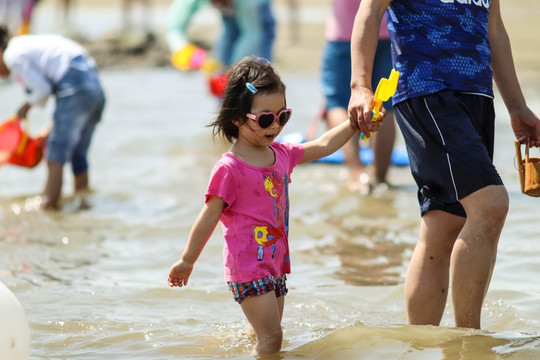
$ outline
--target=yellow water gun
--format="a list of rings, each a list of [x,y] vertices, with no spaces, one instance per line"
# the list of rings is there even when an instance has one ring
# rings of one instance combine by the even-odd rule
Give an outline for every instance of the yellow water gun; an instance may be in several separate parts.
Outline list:
[[[374,98],[372,112],[372,121],[377,121],[380,116],[380,112],[379,111],[382,104],[393,96],[396,90],[399,77],[399,73],[396,69],[392,69],[389,78],[382,78],[379,83],[374,94]],[[364,133],[361,133],[361,140],[366,141],[372,136],[366,137]]]

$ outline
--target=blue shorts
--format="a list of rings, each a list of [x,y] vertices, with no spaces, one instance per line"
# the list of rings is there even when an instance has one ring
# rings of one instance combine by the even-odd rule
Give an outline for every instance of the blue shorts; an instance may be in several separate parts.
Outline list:
[[[326,99],[326,110],[338,107],[347,109],[351,94],[350,84],[351,78],[351,57],[350,42],[336,42],[328,41],[325,46],[323,52],[321,85],[323,94]],[[373,90],[374,92],[381,78],[388,78],[393,67],[391,57],[391,45],[390,40],[379,40],[375,57],[372,76],[372,83]],[[393,111],[392,103],[390,99],[389,101],[384,102],[384,106],[387,111]]]
[[[53,127],[48,139],[47,149],[48,147],[47,160],[63,164],[67,162],[71,162],[73,174],[79,174],[88,170],[87,154],[96,125],[101,119],[105,103],[105,97],[97,75],[97,72],[92,62],[82,57],[77,57],[70,63],[70,68],[65,75],[54,87],[56,99],[56,106],[53,117]]]
[[[277,298],[278,297],[288,294],[288,290],[286,286],[286,275],[283,274],[277,278],[271,275],[258,280],[242,283],[228,282],[229,289],[233,294],[235,301],[241,304],[248,296],[258,296],[274,291]]]
[[[397,122],[403,134],[409,156],[411,172],[418,186],[418,198],[422,214],[430,210],[442,210],[455,215],[466,217],[466,213],[458,201],[468,195],[489,185],[502,185],[503,183],[493,164],[494,136],[494,123],[495,115],[492,97],[453,91],[444,91],[429,95],[409,99],[394,105]]]

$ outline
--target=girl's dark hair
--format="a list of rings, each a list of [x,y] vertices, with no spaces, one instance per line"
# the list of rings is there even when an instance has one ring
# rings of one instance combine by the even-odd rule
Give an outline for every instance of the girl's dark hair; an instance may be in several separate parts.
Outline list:
[[[3,24],[0,24],[0,49],[4,51],[7,46],[7,44],[11,36],[8,28],[7,25]]]
[[[249,83],[255,87],[258,93],[267,93],[282,92],[285,97],[285,86],[276,71],[268,61],[262,58],[254,56],[247,56],[232,65],[227,71],[228,81],[221,102],[218,115],[215,121],[207,126],[213,127],[213,136],[219,135],[225,138],[231,143],[238,138],[238,126],[233,123],[233,121],[239,121],[240,125],[245,123],[247,120],[246,114],[250,112],[253,102],[253,96],[255,96],[245,84]]]

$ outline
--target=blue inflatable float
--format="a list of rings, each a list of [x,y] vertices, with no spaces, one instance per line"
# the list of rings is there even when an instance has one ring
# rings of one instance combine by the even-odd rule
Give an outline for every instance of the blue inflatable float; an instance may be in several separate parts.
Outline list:
[[[409,159],[406,150],[401,148],[394,148],[391,157],[391,163],[395,166],[409,166]],[[277,141],[281,142],[296,143],[301,143],[305,141],[304,135],[301,133],[290,133],[278,137]],[[344,162],[344,156],[342,151],[339,150],[328,156],[317,160],[314,162],[331,163],[339,164]],[[368,145],[360,148],[359,156],[363,163],[367,165],[372,163],[374,156],[372,150]]]

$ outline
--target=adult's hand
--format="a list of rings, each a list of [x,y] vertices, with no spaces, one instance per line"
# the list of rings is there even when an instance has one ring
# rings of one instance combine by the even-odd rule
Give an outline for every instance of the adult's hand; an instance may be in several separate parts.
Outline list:
[[[376,132],[383,120],[386,114],[386,111],[382,105],[380,111],[381,115],[377,121],[372,121],[372,117],[373,99],[374,99],[372,90],[366,87],[359,87],[352,90],[348,108],[349,118],[353,127],[362,132],[365,136],[369,137],[371,132]]]
[[[536,114],[529,108],[525,106],[524,108],[519,110],[510,112],[510,118],[512,127],[517,140],[521,143],[525,143],[529,138],[530,146],[536,147],[540,147],[540,120]]]

